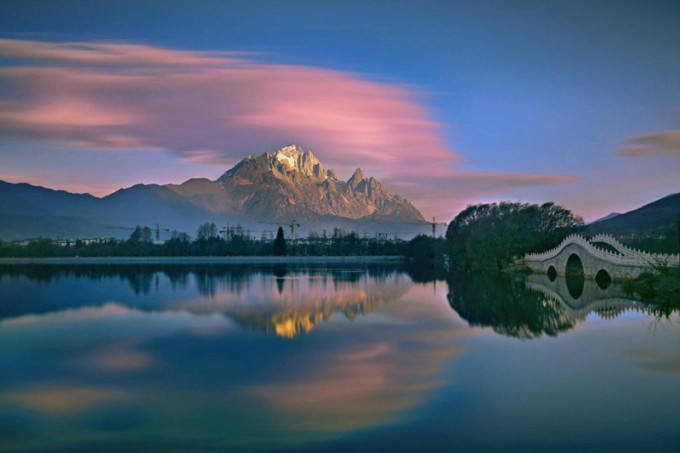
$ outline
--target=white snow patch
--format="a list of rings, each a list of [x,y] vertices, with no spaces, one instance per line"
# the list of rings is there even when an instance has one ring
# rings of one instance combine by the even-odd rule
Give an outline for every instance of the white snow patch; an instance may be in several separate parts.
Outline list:
[[[295,159],[291,156],[284,155],[283,153],[279,152],[275,153],[275,158],[280,162],[287,163],[291,168],[295,168],[296,164]]]

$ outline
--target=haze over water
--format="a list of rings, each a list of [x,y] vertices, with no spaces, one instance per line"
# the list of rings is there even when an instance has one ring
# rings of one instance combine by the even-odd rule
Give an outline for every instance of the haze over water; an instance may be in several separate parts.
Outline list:
[[[612,286],[604,290],[589,281],[575,283],[538,276],[512,279],[489,277],[435,279],[425,273],[410,274],[398,266],[327,266],[249,267],[168,265],[164,266],[17,266],[0,268],[0,451],[125,451],[344,450],[484,450],[675,451],[680,440],[680,333],[677,314],[660,319]]]

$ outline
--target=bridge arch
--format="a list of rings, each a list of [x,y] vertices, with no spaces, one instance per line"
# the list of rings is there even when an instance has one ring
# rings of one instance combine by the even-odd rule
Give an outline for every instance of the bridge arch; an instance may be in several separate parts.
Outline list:
[[[579,255],[575,251],[569,255],[569,256],[566,262],[565,267],[563,271],[564,275],[585,275],[584,265]]]

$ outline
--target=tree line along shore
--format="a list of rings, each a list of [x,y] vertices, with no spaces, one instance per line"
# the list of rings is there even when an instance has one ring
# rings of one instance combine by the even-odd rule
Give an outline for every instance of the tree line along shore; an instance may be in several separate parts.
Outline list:
[[[305,238],[291,240],[284,237],[283,229],[279,228],[275,239],[256,239],[239,231],[222,237],[214,223],[205,223],[198,228],[194,239],[186,233],[173,232],[171,238],[163,242],[155,241],[153,228],[138,226],[126,240],[111,238],[93,241],[79,240],[59,241],[43,238],[23,243],[0,242],[0,258],[138,258],[241,257],[405,257],[412,261],[431,264],[446,263],[446,267],[458,271],[502,271],[510,269],[525,253],[536,253],[556,247],[567,235],[580,232],[584,226],[583,219],[555,203],[534,204],[502,202],[469,206],[451,221],[444,236],[419,235],[410,240],[382,237],[365,237],[356,232],[335,229],[330,236],[311,233]],[[646,243],[648,252],[678,253],[680,246],[674,232],[670,230],[660,237],[636,237],[634,241]]]

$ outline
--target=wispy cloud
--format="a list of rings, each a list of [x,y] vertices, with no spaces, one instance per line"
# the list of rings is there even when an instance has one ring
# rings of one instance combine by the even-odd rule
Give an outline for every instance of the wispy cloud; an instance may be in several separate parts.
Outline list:
[[[437,199],[440,205],[485,185],[490,191],[503,187],[526,187],[564,182],[564,177],[505,174],[466,174],[455,168],[460,156],[447,146],[442,136],[442,125],[435,121],[414,87],[371,81],[359,74],[309,67],[266,63],[251,54],[177,50],[137,44],[102,42],[46,42],[0,39],[0,57],[8,61],[0,69],[0,135],[14,139],[43,140],[98,150],[134,149],[175,153],[191,162],[222,164],[292,143],[311,148],[327,166],[338,169],[346,177],[357,165],[379,178],[397,182],[407,197],[420,190],[429,201]],[[409,190],[409,182],[417,182],[418,190]]]
[[[631,139],[623,149],[623,154],[629,156],[643,156],[663,154],[680,154],[680,130],[665,130],[639,136]]]
[[[64,140],[86,144],[91,147],[120,148],[146,147],[164,149],[195,158],[195,149],[209,150],[229,158],[238,158],[249,152],[261,152],[289,142],[298,142],[318,150],[333,166],[345,166],[349,162],[360,162],[396,173],[425,171],[440,172],[458,157],[446,148],[439,134],[440,125],[431,119],[410,88],[367,81],[353,74],[315,68],[268,64],[219,54],[171,50],[131,44],[51,43],[3,40],[0,47],[3,57],[30,59],[31,66],[6,67],[0,70],[0,79],[16,88],[1,98],[0,128],[3,134],[35,139]]]

